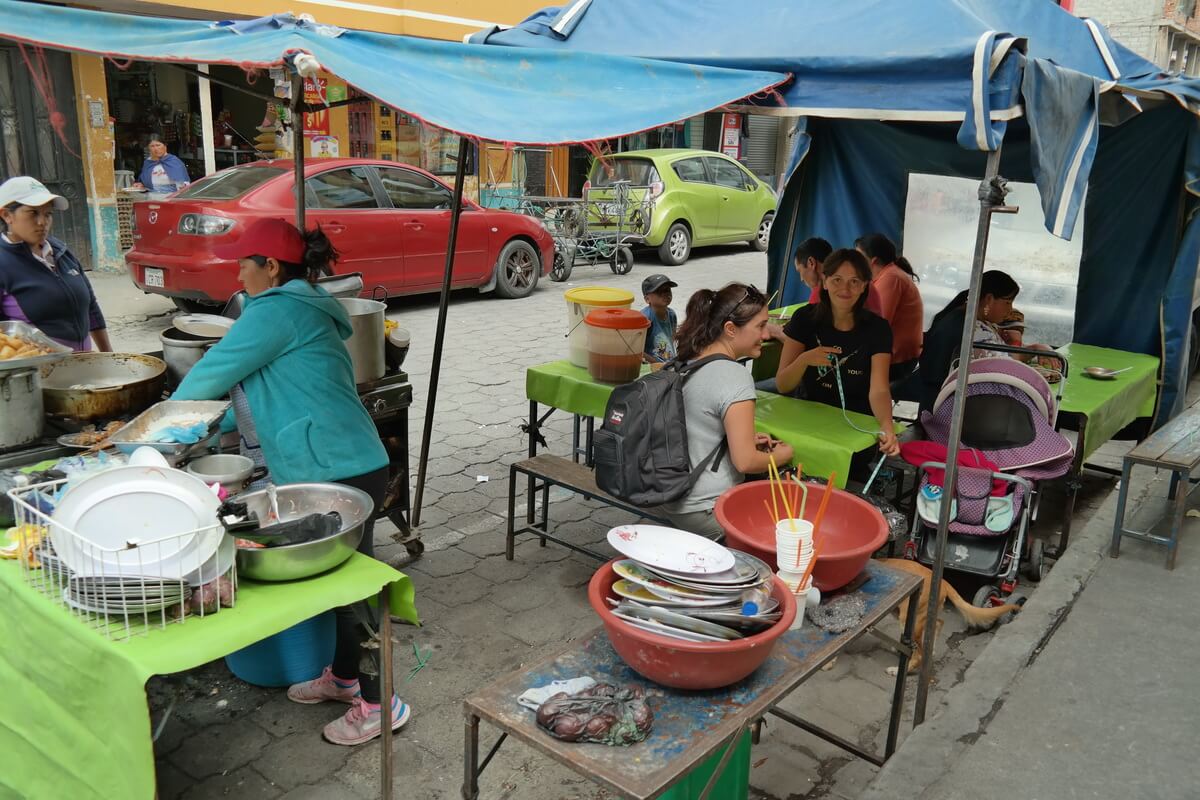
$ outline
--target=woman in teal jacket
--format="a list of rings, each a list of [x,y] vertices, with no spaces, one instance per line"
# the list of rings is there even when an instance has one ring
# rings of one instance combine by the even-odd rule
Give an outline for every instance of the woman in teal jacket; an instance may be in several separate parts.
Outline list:
[[[378,508],[385,496],[388,479],[388,458],[374,424],[357,394],[351,361],[344,342],[353,332],[347,314],[338,301],[312,282],[336,260],[336,252],[320,228],[303,233],[279,218],[253,222],[235,242],[212,248],[217,256],[239,261],[239,278],[248,295],[241,316],[224,337],[193,367],[173,395],[173,399],[215,399],[231,395],[243,453],[267,467],[270,480],[277,485],[304,482],[338,482],[367,491]],[[334,661],[319,678],[288,688],[289,699],[308,704],[334,700],[352,705],[348,713],[324,727],[325,738],[336,744],[355,745],[377,737],[381,729],[379,675],[360,675],[359,664],[366,633],[352,607],[339,608]],[[400,728],[409,718],[410,708],[393,695],[392,727]],[[373,525],[368,522],[358,551],[373,556]],[[358,613],[374,614],[362,603]]]

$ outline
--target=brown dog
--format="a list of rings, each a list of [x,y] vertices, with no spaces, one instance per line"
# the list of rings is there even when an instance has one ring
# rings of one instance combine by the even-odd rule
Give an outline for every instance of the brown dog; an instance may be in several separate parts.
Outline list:
[[[924,630],[932,583],[932,570],[917,562],[905,559],[881,559],[882,563],[895,569],[922,577],[922,583],[918,603],[918,616],[914,622],[913,635],[913,651],[908,664],[909,674],[919,669],[923,656]],[[958,611],[970,629],[984,630],[994,626],[1001,617],[1008,613],[1015,613],[1021,610],[1020,605],[1010,603],[988,608],[977,607],[968,602],[946,581],[942,579],[940,594],[943,605],[948,599]],[[907,603],[903,603],[899,610],[901,625],[905,624]],[[936,625],[939,633],[944,620],[939,614]],[[896,667],[888,667],[888,673],[895,675]]]

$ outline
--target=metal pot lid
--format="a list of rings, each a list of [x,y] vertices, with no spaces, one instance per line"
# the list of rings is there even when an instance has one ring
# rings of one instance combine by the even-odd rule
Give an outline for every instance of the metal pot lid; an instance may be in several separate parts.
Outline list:
[[[176,316],[173,320],[173,327],[182,332],[194,336],[212,339],[220,339],[227,333],[234,323],[234,319],[214,314],[183,314]]]

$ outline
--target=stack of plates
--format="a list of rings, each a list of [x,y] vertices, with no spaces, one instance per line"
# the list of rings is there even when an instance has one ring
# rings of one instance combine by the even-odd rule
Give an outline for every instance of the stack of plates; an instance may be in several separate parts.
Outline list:
[[[651,525],[627,525],[609,530],[608,542],[628,559],[616,562],[613,567],[619,578],[612,586],[617,597],[608,599],[615,615],[634,627],[686,641],[701,642],[730,641],[768,629],[782,616],[776,601],[770,597],[774,574],[768,565],[753,556],[728,549],[708,539],[684,531]]]
[[[158,578],[81,576],[77,575],[71,577],[63,593],[64,599],[69,606],[82,611],[106,614],[142,614],[157,611],[185,601],[191,590],[178,582],[165,582]]]

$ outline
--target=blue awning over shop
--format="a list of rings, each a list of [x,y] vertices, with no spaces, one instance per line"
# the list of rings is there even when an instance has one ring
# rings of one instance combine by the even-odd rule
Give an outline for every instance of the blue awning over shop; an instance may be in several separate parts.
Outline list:
[[[117,14],[10,0],[0,0],[0,37],[49,48],[152,61],[266,68],[281,65],[285,54],[301,50],[314,56],[324,69],[384,103],[440,128],[492,141],[527,144],[551,144],[605,139],[669,124],[769,89],[787,79],[787,74],[763,70],[735,70],[608,55],[519,51],[344,29],[317,24],[288,14],[234,23],[218,23]]]

